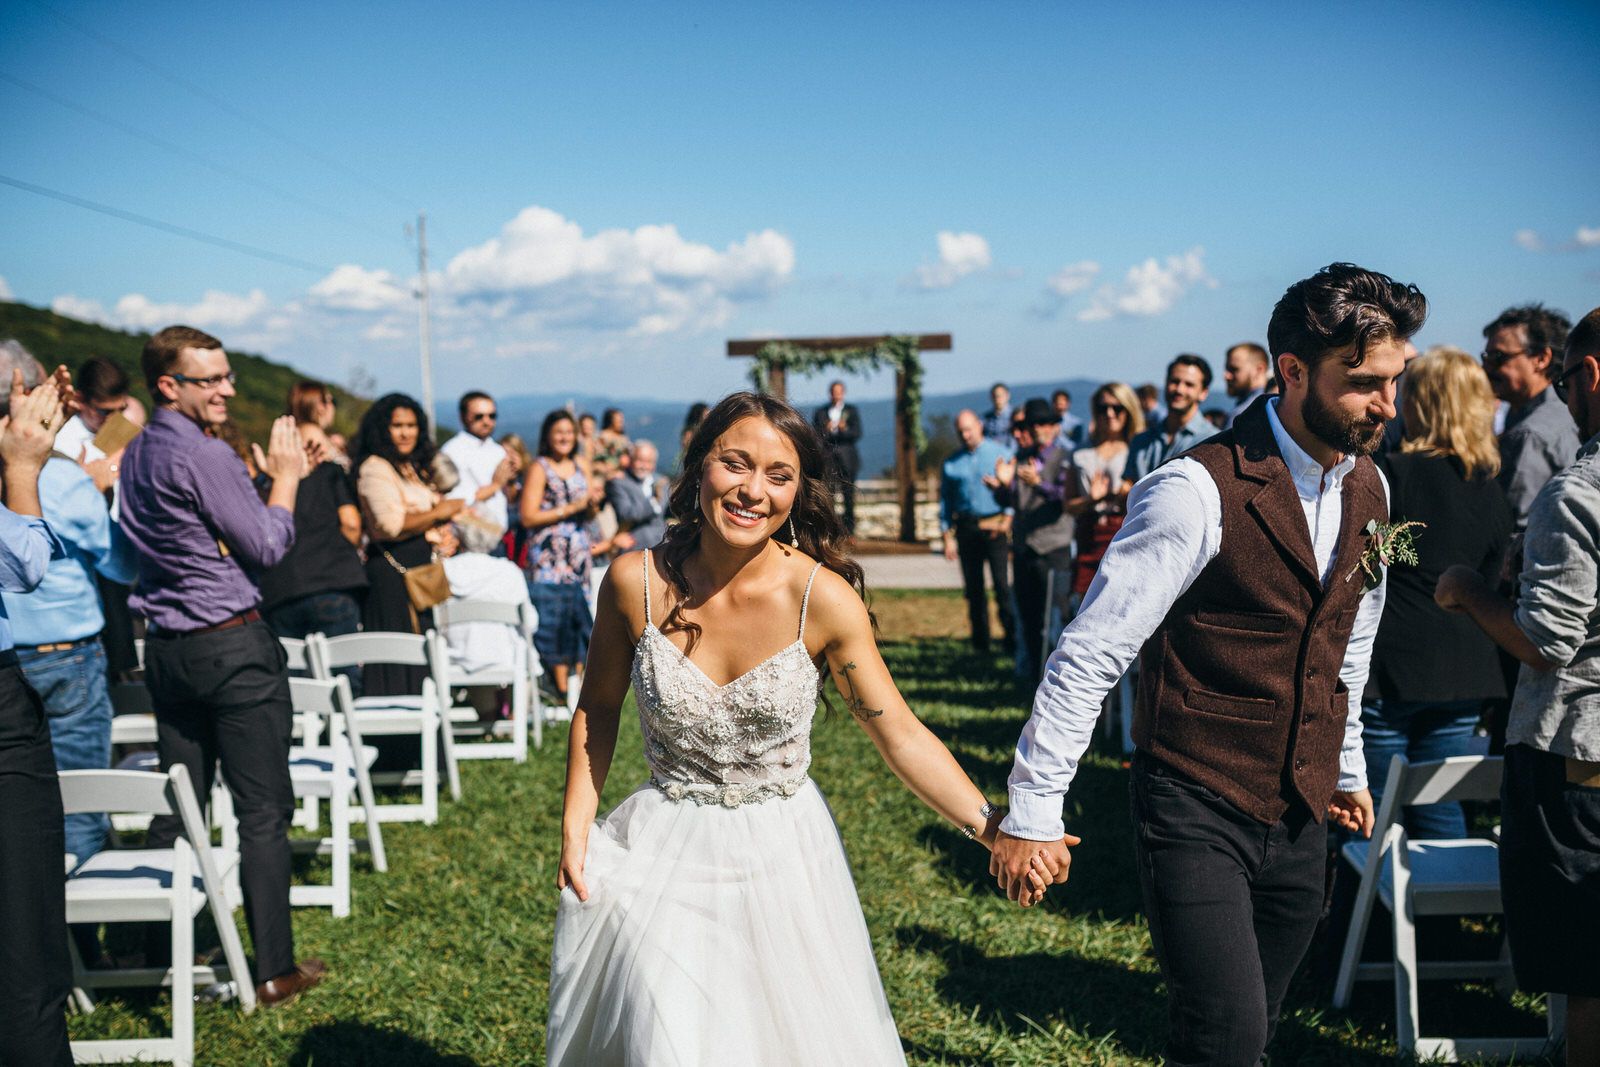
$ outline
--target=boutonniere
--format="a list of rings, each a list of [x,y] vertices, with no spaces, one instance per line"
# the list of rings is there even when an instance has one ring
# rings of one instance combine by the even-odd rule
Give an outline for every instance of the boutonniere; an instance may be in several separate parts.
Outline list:
[[[1363,594],[1376,588],[1383,578],[1384,569],[1395,564],[1414,566],[1419,563],[1415,548],[1413,530],[1425,528],[1425,524],[1411,521],[1398,523],[1374,521],[1369,521],[1363,532],[1368,536],[1366,546],[1356,564],[1346,576],[1346,582],[1351,581],[1359,571],[1364,574]]]

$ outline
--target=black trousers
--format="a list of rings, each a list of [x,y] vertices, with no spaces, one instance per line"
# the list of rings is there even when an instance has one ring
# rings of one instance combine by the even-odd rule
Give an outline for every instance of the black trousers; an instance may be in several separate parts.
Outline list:
[[[0,1062],[36,1065],[71,1065],[64,1011],[72,980],[65,917],[63,808],[44,707],[9,651],[0,655],[10,663],[0,667]]]
[[[842,498],[841,521],[846,535],[853,536],[856,528],[855,509],[856,487],[855,483],[856,471],[859,461],[854,455],[853,446],[848,456],[841,450],[831,450],[835,479]]]
[[[1046,600],[1047,578],[1051,571],[1066,571],[1072,564],[1071,545],[1043,554],[1036,552],[1023,543],[1018,543],[1013,550],[1013,582],[1020,628],[1018,640],[1027,644],[1034,667],[1034,681],[1043,677],[1044,661],[1037,653],[1042,644],[1042,635],[1048,607]],[[1064,574],[1061,582],[1071,582],[1070,574]]]
[[[1298,804],[1275,824],[1262,824],[1210,790],[1141,752],[1135,754],[1130,785],[1139,875],[1156,955],[1169,992],[1170,1035],[1165,1054],[1169,1067],[1193,1064],[1252,1066],[1259,1063],[1273,1034],[1288,986],[1312,939],[1323,903],[1327,829]]]
[[[1012,600],[1008,569],[1009,537],[979,527],[976,518],[961,515],[957,520],[955,528],[957,549],[974,648],[986,652],[990,644],[990,628],[987,598],[983,572],[986,563],[989,569],[1007,646],[1013,644],[1012,625]]]
[[[218,759],[239,820],[241,880],[246,917],[256,954],[255,973],[258,984],[288,973],[296,967],[288,896],[292,861],[288,833],[294,800],[287,760],[293,722],[285,652],[268,624],[261,621],[194,636],[150,636],[146,646],[146,677],[155,710],[162,770],[180,762],[186,766],[202,806],[209,796]],[[151,848],[168,847],[182,834],[181,821],[174,815],[153,819],[147,838]],[[146,954],[164,960],[168,942],[152,933]]]

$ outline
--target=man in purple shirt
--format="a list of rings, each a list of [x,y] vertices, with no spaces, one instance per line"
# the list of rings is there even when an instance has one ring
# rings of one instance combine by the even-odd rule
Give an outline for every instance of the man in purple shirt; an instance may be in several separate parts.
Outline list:
[[[226,421],[234,376],[220,341],[196,329],[174,325],[154,335],[143,348],[142,369],[156,405],[144,431],[129,445],[122,461],[120,510],[123,531],[141,552],[139,580],[129,608],[147,618],[146,677],[157,718],[161,766],[184,763],[203,798],[210,792],[218,758],[240,823],[241,878],[246,916],[255,950],[259,1001],[271,1007],[318,983],[327,968],[320,959],[296,965],[289,906],[291,855],[287,834],[294,801],[287,763],[292,715],[284,650],[258,612],[257,574],[280,560],[294,540],[293,509],[298,486],[309,465],[292,417],[277,419],[265,454],[256,446],[257,465],[272,482],[265,505],[252,487],[247,469],[228,445],[205,431]],[[147,838],[150,847],[166,847],[182,833],[174,816],[154,819]],[[159,957],[167,940],[151,934],[146,955]]]

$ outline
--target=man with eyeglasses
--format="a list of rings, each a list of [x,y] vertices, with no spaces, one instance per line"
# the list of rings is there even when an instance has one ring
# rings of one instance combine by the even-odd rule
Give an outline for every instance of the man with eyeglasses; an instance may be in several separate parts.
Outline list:
[[[326,968],[320,959],[296,964],[289,906],[291,851],[287,836],[294,800],[287,762],[292,720],[285,651],[260,613],[256,575],[282,558],[294,540],[293,511],[300,481],[311,466],[291,415],[275,420],[266,452],[255,446],[257,464],[271,484],[264,504],[252,486],[248,470],[231,448],[205,431],[226,422],[235,378],[220,340],[190,327],[173,325],[150,337],[141,356],[146,385],[156,404],[146,428],[125,450],[120,490],[123,530],[141,552],[138,586],[129,606],[147,618],[146,679],[156,714],[161,767],[184,763],[200,797],[209,796],[218,758],[240,822],[240,867],[246,917],[256,952],[257,997],[267,1007],[284,1002],[320,981]],[[179,819],[165,815],[151,822],[148,847],[167,847],[182,833]],[[146,956],[165,958],[166,934],[151,930]]]
[[[1495,396],[1511,406],[1500,439],[1502,465],[1499,478],[1513,513],[1513,531],[1520,534],[1526,526],[1532,501],[1552,475],[1570,464],[1581,444],[1573,420],[1550,386],[1571,326],[1564,314],[1537,303],[1508,309],[1482,330],[1487,343],[1481,358]]]
[[[452,498],[464,499],[480,515],[504,531],[508,524],[508,509],[504,490],[518,474],[517,461],[513,453],[494,439],[497,422],[497,405],[487,393],[472,390],[461,397],[458,410],[464,432],[454,435],[440,450],[455,464],[461,480],[447,495]]]
[[[1600,562],[1594,546],[1600,537],[1600,308],[1595,308],[1571,332],[1565,346],[1565,369],[1551,382],[1586,443],[1574,461],[1552,476],[1531,504],[1515,600],[1498,595],[1474,569],[1456,565],[1440,576],[1434,595],[1441,608],[1466,614],[1521,665],[1506,731],[1500,866],[1507,938],[1518,986],[1525,991],[1567,994],[1566,1063],[1600,1063],[1600,970],[1593,955],[1600,944],[1600,696],[1600,600],[1597,596]]]

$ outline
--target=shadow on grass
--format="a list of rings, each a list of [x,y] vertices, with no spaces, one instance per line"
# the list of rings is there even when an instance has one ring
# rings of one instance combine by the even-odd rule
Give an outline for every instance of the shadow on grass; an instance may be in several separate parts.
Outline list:
[[[394,1030],[356,1022],[334,1022],[314,1027],[304,1034],[289,1063],[293,1067],[441,1067],[478,1067],[479,1061],[463,1055],[441,1053],[423,1042]]]

